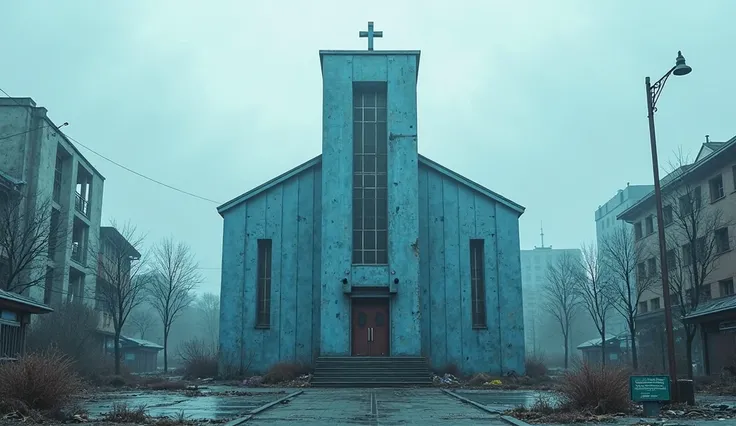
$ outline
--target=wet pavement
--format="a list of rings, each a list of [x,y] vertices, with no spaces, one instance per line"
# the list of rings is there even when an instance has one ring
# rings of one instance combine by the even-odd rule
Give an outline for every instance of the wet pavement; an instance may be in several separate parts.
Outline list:
[[[133,409],[145,405],[147,414],[153,417],[178,417],[181,412],[189,420],[218,420],[229,419],[241,416],[263,405],[282,397],[287,394],[283,389],[263,388],[251,389],[224,387],[200,389],[201,396],[189,396],[182,392],[151,391],[145,392],[118,392],[98,395],[94,398],[87,401],[84,405],[92,419],[99,419],[112,410],[115,404],[127,404],[128,408]],[[229,392],[235,390],[242,393],[247,391],[249,395],[211,394],[214,393]]]
[[[286,404],[280,404],[253,417],[247,424],[262,425],[322,425],[331,424],[376,425],[450,424],[455,425],[509,425],[497,415],[490,414],[471,405],[465,404],[459,400],[436,389],[304,389],[303,393]]]
[[[554,406],[557,400],[554,394],[550,392],[527,390],[465,390],[454,390],[454,393],[478,403],[482,404],[493,410],[501,412],[519,407],[531,408],[536,402],[541,399]]]

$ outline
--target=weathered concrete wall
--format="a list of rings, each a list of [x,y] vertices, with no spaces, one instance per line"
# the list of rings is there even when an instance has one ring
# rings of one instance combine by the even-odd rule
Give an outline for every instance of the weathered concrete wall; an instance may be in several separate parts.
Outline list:
[[[418,279],[419,275],[419,256],[416,244],[418,236],[417,171],[417,125],[416,82],[418,55],[411,52],[383,54],[363,52],[330,52],[322,55],[323,85],[323,170],[330,170],[323,175],[322,190],[324,194],[322,224],[323,233],[322,260],[322,321],[321,350],[323,355],[350,355],[350,299],[347,295],[353,286],[387,286],[395,293],[391,303],[391,335],[390,350],[392,355],[419,355],[421,348],[420,344]],[[387,82],[387,133],[401,135],[388,143],[388,266],[353,266],[351,257],[353,148],[352,127],[353,83],[361,82]],[[347,287],[341,283],[346,277],[348,281]]]
[[[524,370],[524,349],[518,213],[434,170],[419,166],[419,249],[420,253],[422,353],[429,358],[433,367],[438,368],[453,364],[466,373],[485,371],[500,374],[513,370],[521,374]],[[485,240],[485,276],[487,329],[473,329],[472,322],[469,243],[476,238]]]
[[[227,366],[238,368],[250,365],[250,371],[264,371],[277,362],[312,362],[318,346],[319,336],[319,290],[321,191],[321,172],[317,165],[224,212],[220,332],[221,369]],[[256,328],[257,239],[272,239],[271,323],[268,329]]]

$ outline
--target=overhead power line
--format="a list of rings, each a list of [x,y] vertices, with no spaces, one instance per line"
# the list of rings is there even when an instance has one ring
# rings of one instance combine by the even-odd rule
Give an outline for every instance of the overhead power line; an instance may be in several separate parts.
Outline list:
[[[96,151],[75,139],[67,134],[62,132],[68,139],[85,149],[107,161],[129,172],[154,183],[178,192],[198,199],[216,204],[222,204],[219,202],[181,189],[160,181],[138,172]],[[50,126],[41,126],[41,127],[25,131],[17,134],[1,137],[0,140],[2,140],[17,136],[46,127],[52,127]],[[0,87],[0,91],[19,106],[26,106],[19,103],[16,99],[12,97],[4,90]],[[57,128],[60,133],[62,131]]]

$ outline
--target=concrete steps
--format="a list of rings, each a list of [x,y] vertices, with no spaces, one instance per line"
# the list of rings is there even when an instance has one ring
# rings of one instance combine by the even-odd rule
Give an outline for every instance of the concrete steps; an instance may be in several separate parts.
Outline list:
[[[427,361],[422,357],[319,357],[316,362],[314,374],[311,383],[311,387],[407,387],[428,386],[432,385],[431,374]]]

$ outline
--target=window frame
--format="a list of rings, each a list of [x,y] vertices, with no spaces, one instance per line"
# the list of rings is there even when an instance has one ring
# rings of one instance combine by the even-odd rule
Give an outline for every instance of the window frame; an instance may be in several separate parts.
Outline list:
[[[272,272],[273,266],[272,262],[273,256],[273,245],[271,239],[257,239],[257,245],[256,292],[255,327],[262,329],[269,329],[271,325],[271,312]]]
[[[722,174],[718,174],[718,175],[708,180],[710,199],[711,203],[714,203],[724,198],[726,194],[725,187]],[[720,195],[716,197],[714,192],[714,185],[715,187],[715,189],[720,191],[719,193]],[[718,182],[716,181],[720,181],[720,186],[716,186],[714,184]]]
[[[485,239],[470,239],[469,244],[470,279],[471,291],[471,323],[473,329],[488,329],[487,314],[485,268]]]

